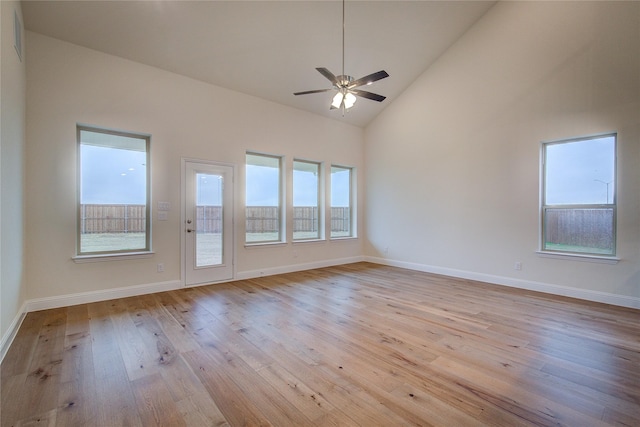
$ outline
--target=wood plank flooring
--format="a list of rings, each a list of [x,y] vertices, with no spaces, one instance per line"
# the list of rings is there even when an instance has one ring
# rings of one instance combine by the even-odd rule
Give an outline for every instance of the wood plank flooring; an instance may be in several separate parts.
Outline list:
[[[573,426],[640,426],[640,311],[366,263],[348,265],[29,313],[1,366],[1,426],[244,426],[478,426]]]

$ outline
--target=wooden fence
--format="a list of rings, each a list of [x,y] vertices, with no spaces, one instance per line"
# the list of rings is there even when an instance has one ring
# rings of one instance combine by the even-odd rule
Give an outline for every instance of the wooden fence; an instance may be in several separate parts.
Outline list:
[[[266,233],[278,231],[280,220],[278,216],[278,208],[274,206],[247,206],[247,233]],[[293,231],[318,231],[318,209],[314,206],[298,206],[293,208]],[[350,208],[346,207],[333,207],[331,210],[331,232],[346,232],[350,231],[351,225],[351,219]]]
[[[607,249],[613,249],[614,242],[613,229],[613,209],[547,209],[545,231],[546,242],[550,243],[583,247]]]
[[[277,207],[267,206],[248,206],[246,209],[246,233],[262,233],[277,232],[280,228],[280,224],[279,211]]]
[[[331,207],[331,233],[351,233],[351,211],[349,207]]]
[[[277,232],[280,224],[277,207],[265,207],[251,206],[246,208],[246,232],[251,233]],[[318,231],[318,209],[315,207],[293,207],[293,232],[314,232]],[[350,207],[331,207],[331,232],[349,232],[351,222],[350,211]]]
[[[146,212],[145,205],[127,205],[85,204],[81,206],[81,234],[104,233],[138,233],[145,232],[146,226]]]
[[[110,205],[86,204],[81,206],[81,233],[137,233],[144,232],[146,227],[145,205]],[[277,207],[250,206],[246,208],[246,232],[253,233],[275,232],[279,230],[280,220]],[[196,206],[196,228],[199,232],[212,233],[219,233],[222,228],[222,210],[220,206]],[[314,207],[294,207],[293,227],[295,232],[308,231],[313,232],[317,231],[318,219],[318,209]],[[348,232],[350,225],[350,209],[346,207],[332,207],[331,212],[331,232]]]
[[[293,207],[293,232],[318,232],[318,211],[317,207]]]
[[[613,209],[547,209],[545,230],[546,242],[567,245],[608,249],[612,249],[614,244],[613,229]],[[81,234],[102,233],[140,233],[145,231],[146,226],[145,205],[109,205],[87,204],[81,206]],[[246,233],[260,233],[277,232],[280,224],[277,207],[251,206],[246,208]],[[196,217],[196,224],[198,232],[217,233],[222,230],[222,212],[220,206],[197,206]],[[316,232],[318,223],[318,211],[316,207],[294,207],[293,232]],[[346,207],[332,207],[331,212],[331,232],[350,232],[350,209]]]
[[[206,233],[220,233],[222,230],[222,221],[223,219],[221,206],[196,206],[196,228],[197,232]]]

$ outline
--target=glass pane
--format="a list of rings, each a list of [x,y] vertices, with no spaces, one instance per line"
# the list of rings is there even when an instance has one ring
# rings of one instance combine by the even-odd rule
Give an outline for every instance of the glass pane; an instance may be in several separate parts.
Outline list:
[[[614,235],[614,212],[613,208],[591,209],[557,209],[547,208],[545,212],[544,237],[544,250],[610,255],[614,255],[615,240]]]
[[[614,135],[571,142],[546,144],[545,173],[545,205],[574,204],[614,204],[615,139]]]
[[[196,267],[214,266],[222,264],[223,234],[223,211],[222,207],[223,193],[223,177],[216,174],[196,173],[196,231],[195,239],[196,261]]]
[[[81,254],[148,250],[147,229],[147,137],[140,137],[119,135],[82,129],[79,133],[79,187],[80,208],[79,213],[79,247],[77,251]]]
[[[331,171],[331,237],[348,237],[352,236],[351,221],[351,169],[347,168],[332,166]]]
[[[318,163],[299,161],[294,161],[293,182],[293,239],[319,239],[319,174],[320,166]]]
[[[280,227],[280,188],[281,184],[280,171],[280,158],[276,157],[253,154],[246,154],[246,242],[272,242],[281,240]]]

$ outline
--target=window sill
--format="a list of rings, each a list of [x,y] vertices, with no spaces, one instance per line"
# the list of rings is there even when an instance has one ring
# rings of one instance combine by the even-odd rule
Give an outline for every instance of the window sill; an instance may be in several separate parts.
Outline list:
[[[293,240],[293,242],[291,242],[295,245],[297,244],[316,243],[322,243],[326,242],[326,239],[301,239],[297,240]]]
[[[580,261],[597,263],[610,264],[614,265],[618,263],[621,259],[616,257],[592,255],[580,254],[557,252],[539,250],[535,252],[540,256],[547,258],[560,259]]]
[[[155,253],[151,251],[142,251],[140,252],[121,253],[111,254],[87,255],[80,255],[72,257],[73,263],[85,263],[96,262],[113,261],[151,258]]]
[[[257,242],[245,243],[244,247],[247,248],[265,247],[276,246],[282,246],[287,244],[286,242],[278,241],[274,242]]]
[[[332,237],[331,236],[330,241],[345,241],[352,240],[356,240],[359,238],[356,236],[346,236],[344,237]]]

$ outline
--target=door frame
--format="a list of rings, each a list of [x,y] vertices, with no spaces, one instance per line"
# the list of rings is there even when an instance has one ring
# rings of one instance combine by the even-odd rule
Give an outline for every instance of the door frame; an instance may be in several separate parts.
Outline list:
[[[180,193],[181,197],[180,212],[180,254],[181,276],[181,282],[183,287],[195,287],[210,284],[231,281],[235,280],[237,275],[236,266],[237,252],[237,248],[235,236],[235,209],[236,199],[235,195],[236,191],[235,187],[236,179],[236,165],[231,163],[200,159],[196,158],[182,157],[181,162]],[[186,227],[186,222],[187,218],[186,211],[186,173],[187,163],[197,163],[214,166],[227,167],[231,169],[233,188],[231,196],[231,204],[229,208],[232,220],[231,233],[232,248],[231,249],[232,277],[228,279],[201,284],[188,285],[186,277]]]

